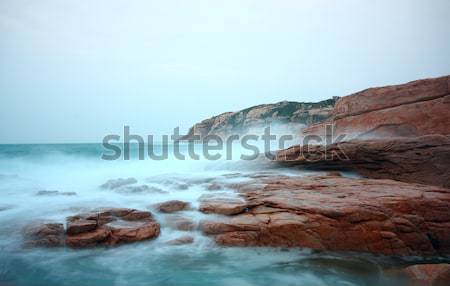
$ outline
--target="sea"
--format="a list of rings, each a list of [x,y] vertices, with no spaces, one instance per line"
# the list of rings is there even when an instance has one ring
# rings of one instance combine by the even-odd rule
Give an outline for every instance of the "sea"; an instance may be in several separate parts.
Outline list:
[[[196,210],[201,196],[211,192],[206,186],[212,181],[225,184],[245,181],[258,164],[241,164],[238,159],[208,160],[204,158],[180,160],[173,155],[173,146],[169,147],[170,153],[166,160],[139,159],[137,146],[132,146],[131,160],[124,160],[123,156],[115,160],[106,160],[101,157],[109,152],[102,144],[26,144],[21,145],[0,145],[0,285],[134,285],[214,285],[229,286],[300,285],[306,286],[401,285],[387,277],[385,270],[407,263],[400,259],[366,254],[318,252],[309,249],[291,248],[254,248],[224,247],[216,245],[212,239],[195,230],[188,233],[194,237],[194,243],[180,246],[167,245],[166,241],[185,235],[186,232],[171,229],[162,223],[160,236],[153,240],[112,247],[102,247],[85,249],[25,247],[24,228],[42,222],[64,222],[68,216],[103,207],[123,207],[151,211],[158,221],[164,221],[164,215],[154,211],[154,204],[174,199],[190,202],[192,208],[181,213],[197,222],[208,216]],[[134,186],[148,186],[127,192],[107,189],[100,187],[109,180],[121,179],[133,178]],[[269,171],[287,175],[310,175],[312,171],[278,168]],[[219,190],[226,196],[235,196],[234,191],[226,189]],[[189,148],[181,143],[181,152],[187,153]],[[156,151],[163,150],[162,146],[153,145]],[[201,146],[197,144],[194,149],[201,150]],[[147,192],[148,189],[162,192]]]

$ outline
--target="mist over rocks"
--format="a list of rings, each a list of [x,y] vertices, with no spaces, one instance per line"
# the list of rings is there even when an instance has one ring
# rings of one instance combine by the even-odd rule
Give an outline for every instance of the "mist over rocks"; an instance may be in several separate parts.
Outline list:
[[[63,192],[56,190],[40,190],[34,195],[39,196],[74,196],[78,194],[75,192]]]
[[[125,178],[111,179],[106,182],[99,187],[103,189],[109,189],[111,190],[115,189],[129,185],[135,184],[138,182],[135,178],[129,177],[130,178]]]
[[[315,103],[305,103],[284,101],[273,104],[266,104],[255,106],[235,112],[227,112],[202,121],[191,127],[187,135],[180,138],[180,140],[188,140],[203,139],[210,135],[217,135],[221,137],[226,137],[233,134],[262,134],[263,127],[272,126],[272,133],[276,133],[278,129],[284,134],[298,134],[303,127],[328,119],[331,115],[337,98],[333,98]],[[194,137],[198,134],[198,138]]]

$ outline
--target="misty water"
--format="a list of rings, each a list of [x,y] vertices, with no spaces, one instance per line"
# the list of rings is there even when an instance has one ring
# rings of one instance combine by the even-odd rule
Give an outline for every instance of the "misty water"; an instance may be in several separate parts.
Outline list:
[[[199,196],[210,193],[206,187],[210,182],[228,183],[246,181],[245,175],[255,171],[239,167],[239,163],[199,160],[176,160],[172,157],[162,161],[132,159],[128,161],[123,160],[107,161],[100,159],[104,148],[99,144],[81,144],[77,145],[0,145],[0,285],[309,285],[388,285],[392,283],[382,273],[382,269],[402,262],[390,258],[363,254],[316,252],[306,249],[258,248],[235,248],[216,246],[211,238],[203,235],[197,230],[188,233],[194,237],[194,244],[175,246],[166,245],[167,241],[186,234],[186,232],[174,230],[164,225],[164,215],[154,211],[151,205],[172,199],[189,201],[194,208],[181,213],[197,222],[208,216],[196,210]],[[80,250],[65,248],[25,248],[21,229],[34,222],[44,221],[63,222],[68,216],[100,207],[124,207],[151,211],[161,224],[161,235],[154,240],[107,248],[96,248]],[[145,185],[163,192],[121,192],[99,188],[106,180],[130,177],[137,179],[135,186]],[[35,195],[41,190],[77,193],[71,196],[57,195]],[[278,169],[270,171],[290,175],[309,175],[298,170]],[[235,196],[232,190],[220,190],[224,195]]]

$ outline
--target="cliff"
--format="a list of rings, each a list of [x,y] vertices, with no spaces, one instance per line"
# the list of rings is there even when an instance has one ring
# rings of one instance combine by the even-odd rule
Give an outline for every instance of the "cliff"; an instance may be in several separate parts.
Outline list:
[[[303,127],[326,120],[331,116],[336,100],[335,98],[313,103],[305,103],[285,101],[273,104],[267,104],[255,106],[235,112],[226,112],[202,121],[191,127],[187,135],[183,136],[180,140],[193,140],[195,135],[199,135],[201,140],[209,135],[216,135],[224,137],[234,134],[244,134],[249,132],[254,128],[260,128],[275,124],[282,123],[284,128],[291,128],[293,132],[299,132]]]
[[[325,124],[334,124],[335,135],[344,134],[349,138],[411,137],[435,134],[450,134],[450,76],[419,80],[400,85],[372,88],[341,98],[337,101],[331,116],[326,122],[315,124],[303,130],[304,134],[325,135]]]

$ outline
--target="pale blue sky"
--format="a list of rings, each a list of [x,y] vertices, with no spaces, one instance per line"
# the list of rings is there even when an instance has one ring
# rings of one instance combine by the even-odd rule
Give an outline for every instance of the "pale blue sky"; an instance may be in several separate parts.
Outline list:
[[[316,0],[302,1],[272,0],[183,1],[43,0],[0,0],[0,143],[61,142],[98,142],[108,133],[119,133],[125,124],[131,126],[131,130],[143,135],[167,133],[179,125],[185,132],[192,123],[222,112],[237,110],[253,105],[284,100],[301,101],[317,101],[334,96],[342,96],[368,87],[400,83],[416,79],[450,74],[450,0]]]

